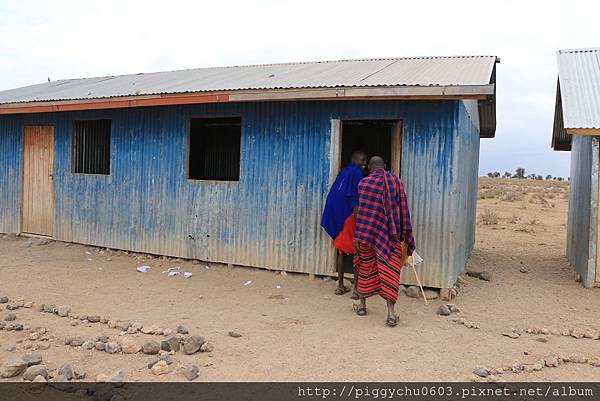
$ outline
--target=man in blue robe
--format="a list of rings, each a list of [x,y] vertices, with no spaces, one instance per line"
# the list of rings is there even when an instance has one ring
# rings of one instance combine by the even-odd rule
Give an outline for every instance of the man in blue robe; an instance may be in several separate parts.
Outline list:
[[[337,261],[338,285],[335,291],[335,295],[341,295],[349,291],[344,285],[344,264],[352,265],[352,261],[355,250],[353,239],[356,221],[355,216],[358,205],[358,183],[364,176],[367,160],[366,154],[361,151],[355,151],[352,155],[351,162],[339,172],[329,192],[323,213],[321,225],[331,238],[333,247],[337,249]],[[355,276],[353,298],[356,298],[356,271],[353,272]]]

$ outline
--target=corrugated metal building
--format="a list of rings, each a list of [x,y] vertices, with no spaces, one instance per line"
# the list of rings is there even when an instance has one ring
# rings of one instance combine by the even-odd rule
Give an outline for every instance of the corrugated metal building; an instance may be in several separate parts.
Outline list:
[[[450,288],[464,267],[474,244],[477,180],[480,137],[495,136],[495,56],[377,59],[229,67],[58,81],[0,92],[0,232],[41,234],[60,240],[142,252],[291,271],[324,274],[334,273],[334,254],[326,235],[320,228],[320,219],[329,185],[345,161],[345,155],[368,142],[405,181],[419,252],[425,259],[420,278],[425,286]],[[404,283],[411,283],[412,277],[406,273]]]
[[[598,183],[600,120],[600,49],[575,49],[558,51],[558,80],[552,144],[554,150],[571,151],[571,165],[567,241],[567,257],[581,277],[584,286],[589,287],[600,285],[600,259],[597,254],[599,237],[598,236],[598,195],[599,187]]]

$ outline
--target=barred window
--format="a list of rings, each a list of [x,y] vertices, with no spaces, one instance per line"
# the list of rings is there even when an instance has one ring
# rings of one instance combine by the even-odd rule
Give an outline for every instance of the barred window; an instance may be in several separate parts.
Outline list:
[[[72,141],[72,173],[110,175],[110,144],[111,124],[111,120],[83,120],[74,122]]]
[[[242,118],[192,118],[190,124],[188,156],[188,179],[198,180],[239,181],[240,173],[241,120],[241,119]]]

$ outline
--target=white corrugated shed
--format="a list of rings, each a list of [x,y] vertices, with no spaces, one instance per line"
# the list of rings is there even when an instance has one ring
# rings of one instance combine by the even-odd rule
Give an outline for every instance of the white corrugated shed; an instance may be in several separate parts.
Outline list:
[[[174,71],[54,81],[0,92],[0,104],[8,104],[68,100],[112,98],[116,97],[243,90],[303,89],[314,88],[429,86],[480,86],[492,84],[491,78],[497,58],[493,56],[454,56],[450,57],[422,57],[348,60],[205,68]]]

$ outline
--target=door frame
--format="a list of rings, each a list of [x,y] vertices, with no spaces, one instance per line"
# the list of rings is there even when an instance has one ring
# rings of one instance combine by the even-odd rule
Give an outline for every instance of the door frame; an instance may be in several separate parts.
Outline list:
[[[330,189],[341,167],[343,135],[343,121],[386,121],[393,122],[390,143],[391,149],[390,171],[401,178],[401,169],[403,137],[403,120],[399,118],[357,118],[347,119],[331,118],[330,135],[330,167],[328,188]],[[330,264],[333,268],[334,274],[337,270],[336,252],[333,251]]]
[[[19,214],[19,234],[22,236],[48,238],[53,238],[54,226],[54,221],[52,221],[52,234],[49,236],[32,233],[27,233],[23,231],[24,225],[24,200],[25,178],[25,131],[27,127],[52,127],[52,133],[51,143],[52,153],[52,164],[51,168],[52,180],[51,198],[52,202],[52,220],[54,220],[55,189],[54,185],[55,165],[55,124],[24,124],[22,129],[21,148],[21,164],[20,171],[21,175],[20,180],[20,194],[19,205],[20,209]]]

